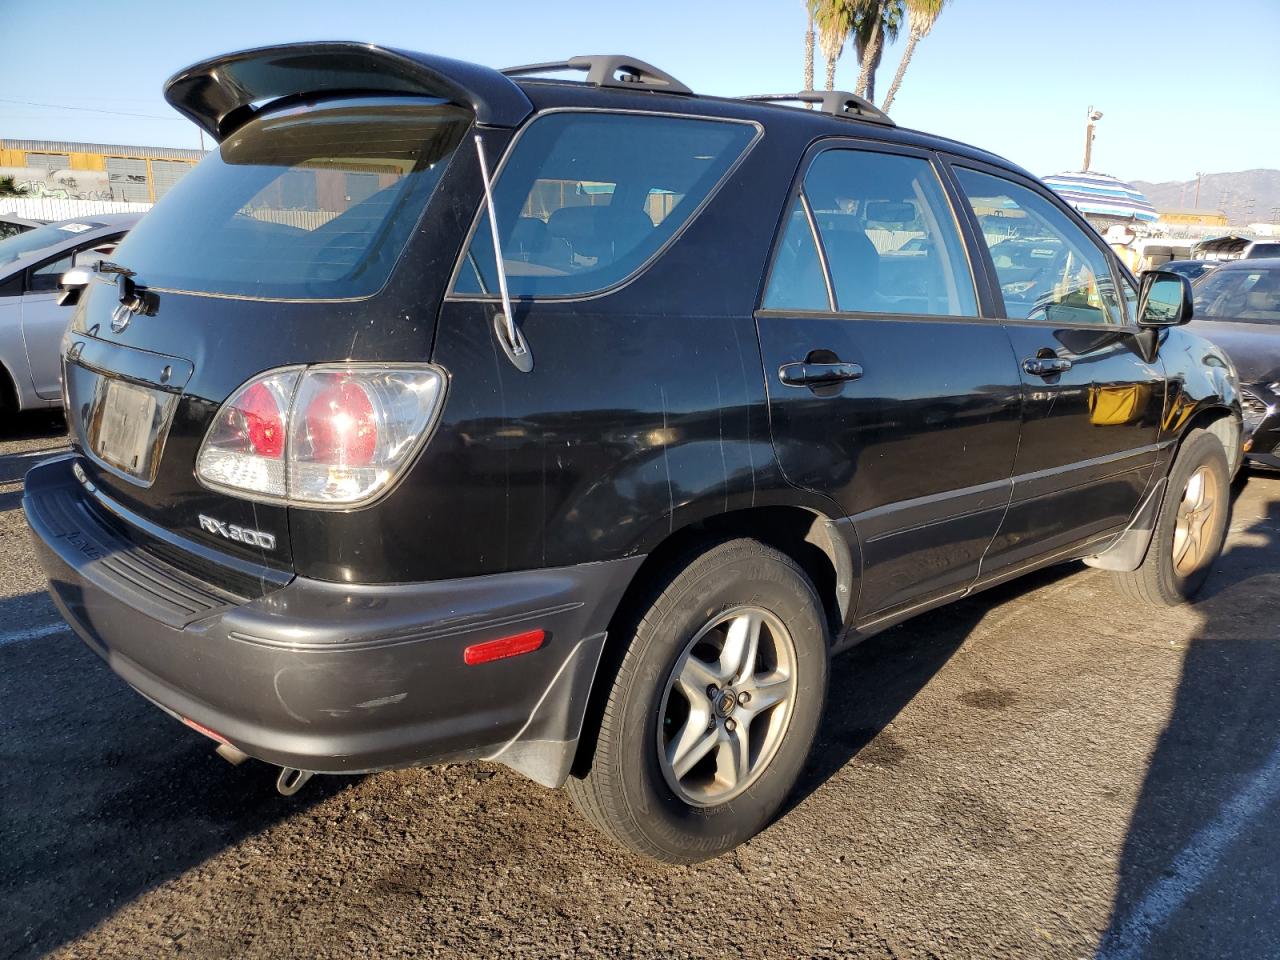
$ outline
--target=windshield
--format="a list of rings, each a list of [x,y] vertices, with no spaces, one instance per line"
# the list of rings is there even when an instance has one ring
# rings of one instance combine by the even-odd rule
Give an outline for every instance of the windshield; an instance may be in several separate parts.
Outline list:
[[[1198,281],[1194,287],[1194,315],[1196,319],[1211,319],[1271,323],[1280,323],[1280,268],[1262,269],[1227,269],[1219,268]]]
[[[0,241],[0,264],[10,263],[27,254],[71,239],[78,235],[97,228],[99,225],[85,222],[69,221],[64,223],[45,225]]]
[[[382,287],[471,119],[470,112],[426,98],[359,98],[297,107],[258,118],[234,133],[167,193],[118,248],[113,258],[155,288],[261,298],[334,299],[368,296]]]

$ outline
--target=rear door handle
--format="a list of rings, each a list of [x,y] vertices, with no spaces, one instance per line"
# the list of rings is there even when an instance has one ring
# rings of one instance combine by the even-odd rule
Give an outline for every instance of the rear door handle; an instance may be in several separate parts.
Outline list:
[[[1055,375],[1071,369],[1073,361],[1060,357],[1049,358],[1037,357],[1025,359],[1023,363],[1024,370],[1029,374],[1044,377]]]
[[[779,369],[778,376],[783,384],[799,387],[808,386],[817,386],[857,380],[864,375],[860,364],[848,362],[791,362],[782,365]]]

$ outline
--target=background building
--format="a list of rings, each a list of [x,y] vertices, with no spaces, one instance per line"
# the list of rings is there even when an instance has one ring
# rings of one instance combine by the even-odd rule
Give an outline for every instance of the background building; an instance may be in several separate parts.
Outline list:
[[[0,177],[11,177],[26,197],[146,203],[153,203],[162,196],[205,155],[202,150],[53,141],[0,139]]]
[[[1159,208],[1160,224],[1171,227],[1184,226],[1194,226],[1227,227],[1229,220],[1226,212],[1221,210],[1193,208]]]

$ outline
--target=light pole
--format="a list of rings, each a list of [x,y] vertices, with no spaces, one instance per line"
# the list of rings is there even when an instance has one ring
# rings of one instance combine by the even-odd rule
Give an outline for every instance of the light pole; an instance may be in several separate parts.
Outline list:
[[[1095,123],[1103,117],[1102,111],[1096,111],[1092,105],[1088,109],[1087,118],[1083,168],[1084,173],[1089,171],[1091,162],[1092,146],[1095,134]]]

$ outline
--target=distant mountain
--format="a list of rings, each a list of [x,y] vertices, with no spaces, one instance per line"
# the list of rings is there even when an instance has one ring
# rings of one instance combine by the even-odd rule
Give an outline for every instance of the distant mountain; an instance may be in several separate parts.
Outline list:
[[[1201,209],[1216,209],[1225,211],[1232,224],[1241,225],[1253,222],[1280,222],[1280,169],[1254,169],[1245,171],[1222,173],[1206,173],[1201,179],[1199,205]],[[1189,181],[1152,183],[1143,181],[1132,181],[1133,185],[1145,195],[1157,209],[1195,207],[1196,183],[1194,179]]]

